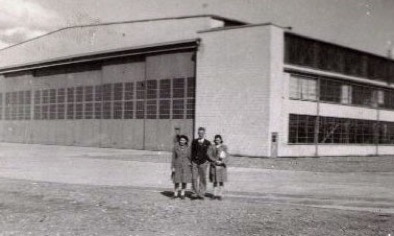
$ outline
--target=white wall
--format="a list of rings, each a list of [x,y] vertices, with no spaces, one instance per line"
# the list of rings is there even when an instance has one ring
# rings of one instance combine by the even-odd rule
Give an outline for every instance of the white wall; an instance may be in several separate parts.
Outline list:
[[[272,42],[271,35],[275,27],[269,26],[250,27],[201,33],[200,36],[202,40],[197,57],[197,86],[196,109],[196,128],[202,126],[207,128],[207,138],[212,139],[215,134],[222,134],[225,142],[229,147],[231,154],[237,154],[255,156],[267,156],[269,152],[269,144],[268,139],[270,118],[269,112],[271,65],[271,46]]]

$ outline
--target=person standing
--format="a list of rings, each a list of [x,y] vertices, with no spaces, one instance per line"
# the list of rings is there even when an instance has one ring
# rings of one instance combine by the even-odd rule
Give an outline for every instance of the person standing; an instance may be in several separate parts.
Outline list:
[[[224,182],[227,182],[227,165],[229,158],[227,146],[223,144],[223,140],[221,135],[215,135],[214,140],[214,145],[209,146],[208,153],[209,157],[212,161],[210,167],[209,176],[210,180],[213,184],[213,199],[222,200],[224,188]]]
[[[208,140],[205,139],[205,128],[201,127],[198,130],[198,138],[193,140],[191,147],[192,159],[191,157],[192,163],[192,181],[194,193],[193,197],[196,199],[204,200],[207,184],[206,178],[209,162],[209,158],[207,152],[211,144]]]
[[[180,198],[183,199],[185,198],[185,192],[187,185],[187,183],[191,183],[192,176],[191,169],[191,150],[188,144],[188,137],[180,134],[178,143],[175,144],[173,151],[171,166],[172,173],[172,177],[174,184],[174,198],[177,198],[180,193]]]

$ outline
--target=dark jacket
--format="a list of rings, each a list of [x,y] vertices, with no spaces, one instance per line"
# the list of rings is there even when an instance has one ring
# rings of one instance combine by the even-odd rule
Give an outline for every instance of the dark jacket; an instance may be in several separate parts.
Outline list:
[[[205,139],[201,144],[200,142],[199,144],[198,139],[194,139],[191,146],[192,150],[191,149],[192,155],[192,162],[199,165],[205,163],[210,160],[208,156],[208,149],[211,144],[208,140]]]

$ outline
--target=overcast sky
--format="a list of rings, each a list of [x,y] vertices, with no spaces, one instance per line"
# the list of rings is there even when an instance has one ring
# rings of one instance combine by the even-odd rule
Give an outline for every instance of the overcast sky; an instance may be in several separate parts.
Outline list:
[[[285,26],[293,26],[295,31],[311,36],[384,55],[394,44],[394,0],[0,0],[0,48],[8,46],[65,26],[92,23],[164,17],[197,14],[215,14],[247,21],[254,23],[273,22]]]

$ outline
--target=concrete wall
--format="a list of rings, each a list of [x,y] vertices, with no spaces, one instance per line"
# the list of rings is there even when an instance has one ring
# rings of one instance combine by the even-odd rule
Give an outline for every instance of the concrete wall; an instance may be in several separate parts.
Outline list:
[[[202,41],[197,57],[197,86],[196,109],[196,128],[202,126],[207,128],[207,138],[211,140],[215,134],[222,134],[225,142],[229,147],[230,153],[254,156],[268,156],[270,150],[268,138],[271,130],[269,126],[270,122],[270,76],[278,76],[271,74],[271,68],[274,63],[270,61],[273,50],[278,50],[277,46],[273,48],[274,40],[280,40],[280,34],[274,38],[270,36],[277,33],[275,27],[269,26],[250,27],[228,30],[205,32],[200,34]]]

